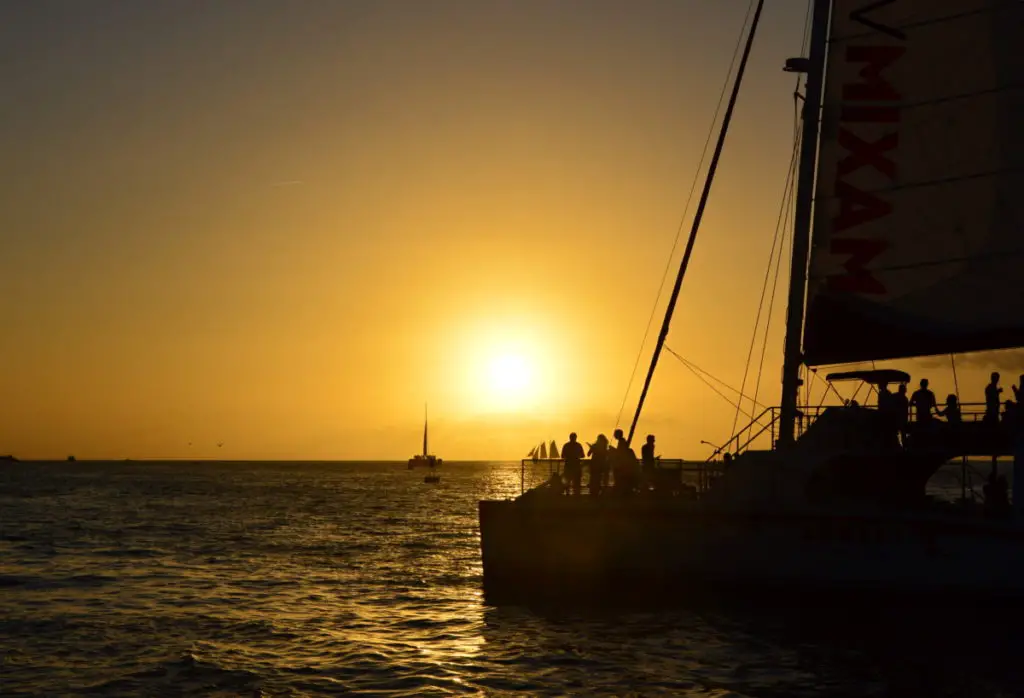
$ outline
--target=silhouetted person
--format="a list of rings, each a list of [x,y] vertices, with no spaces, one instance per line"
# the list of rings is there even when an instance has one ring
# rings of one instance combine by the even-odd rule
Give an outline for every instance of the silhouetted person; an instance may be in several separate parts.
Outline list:
[[[893,395],[888,387],[888,383],[881,383],[879,386],[877,403],[879,412],[882,413],[889,413],[892,409],[892,399]]]
[[[589,445],[588,454],[590,458],[590,472],[589,489],[591,495],[598,495],[607,487],[608,475],[609,442],[605,434],[599,434],[594,443]]]
[[[898,447],[899,443],[899,420],[896,411],[897,407],[895,397],[888,387],[888,383],[880,383],[878,393],[878,411],[879,417],[885,426],[887,434],[886,439],[892,447]]]
[[[906,393],[907,389],[906,384],[901,383],[898,388],[896,394],[892,396],[891,400],[893,417],[896,423],[901,442],[906,446],[909,417],[909,401]]]
[[[990,376],[990,382],[985,389],[985,411],[983,421],[993,425],[999,423],[1000,403],[1000,396],[1003,388],[998,385],[1001,375],[997,372],[992,372]]]
[[[945,408],[936,410],[936,414],[946,417],[945,437],[946,443],[950,446],[955,447],[959,445],[961,436],[962,413],[956,394],[949,394],[946,399]]]
[[[928,387],[929,384],[928,379],[921,379],[919,389],[911,396],[910,403],[915,409],[915,421],[919,424],[930,424],[933,410],[937,407],[936,400],[934,394]]]
[[[919,389],[914,392],[909,402],[914,411],[914,423],[912,440],[915,445],[922,445],[928,438],[934,425],[933,418],[933,412],[938,406],[933,392],[928,387],[928,379],[921,379]]]
[[[612,455],[614,476],[613,490],[621,494],[628,494],[634,490],[636,483],[637,459],[635,453],[628,443],[624,436],[622,429],[615,429],[614,436],[617,443]]]
[[[962,421],[962,416],[961,409],[956,394],[949,394],[946,399],[945,408],[941,410],[937,408],[936,413],[941,416],[945,416],[947,423],[954,425],[959,425]]]
[[[569,434],[569,441],[563,445],[561,453],[564,463],[564,471],[571,494],[576,495],[580,495],[582,475],[582,460],[584,456],[583,446],[577,440],[577,434],[574,432]]]
[[[654,435],[647,435],[645,444],[641,447],[641,460],[643,484],[645,488],[654,484],[656,473],[657,460],[655,456],[655,439]]]
[[[1019,518],[1024,516],[1024,411],[1019,398],[1024,397],[1024,373],[1020,377],[1020,385],[1014,387],[1014,391],[1018,398],[1015,411],[1015,419],[1009,423],[1009,431],[1013,455],[1013,492],[1012,497],[1015,516]]]
[[[1019,405],[1024,397],[1024,374],[1020,374],[1018,385],[1011,386],[1014,393],[1014,399]]]
[[[1004,443],[1011,445],[1016,446],[1016,438],[1018,435],[1018,429],[1021,423],[1020,415],[1021,407],[1012,400],[1006,400],[1004,410],[1002,416],[1002,427],[997,435],[997,440],[1001,445]]]

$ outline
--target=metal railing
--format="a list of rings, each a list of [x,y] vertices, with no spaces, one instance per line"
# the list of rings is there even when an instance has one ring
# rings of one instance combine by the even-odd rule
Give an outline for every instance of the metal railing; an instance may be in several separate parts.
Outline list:
[[[747,449],[768,432],[770,438],[768,450],[774,450],[776,446],[776,426],[780,417],[781,407],[771,406],[765,408],[725,442],[716,448],[706,460],[710,462],[725,453],[738,454]],[[842,406],[833,404],[822,404],[814,406],[799,406],[797,420],[797,437],[801,436],[821,415],[825,410]],[[986,403],[960,403],[961,417],[962,422],[977,422],[984,419],[986,412]],[[862,409],[877,410],[877,405],[857,405]]]
[[[781,407],[771,406],[765,408],[725,442],[714,449],[713,453],[704,461],[658,458],[655,464],[658,470],[678,470],[682,481],[696,488],[699,493],[706,491],[715,477],[721,473],[724,466],[719,457],[725,454],[738,455],[766,437],[770,439],[767,450],[774,450],[777,446],[777,424],[780,418]],[[524,493],[535,484],[541,484],[532,476],[528,488],[527,473],[535,476],[538,469],[547,471],[541,482],[550,481],[555,475],[562,476],[564,458],[525,458],[521,460],[520,493]],[[814,406],[798,406],[796,433],[798,439],[817,421],[826,410],[843,406],[834,404],[821,404]],[[960,403],[961,422],[978,423],[986,417],[986,403]],[[877,405],[858,405],[858,409],[877,410]],[[584,459],[581,461],[586,471],[591,459]]]
[[[710,461],[688,461],[681,459],[658,458],[654,461],[654,470],[662,476],[678,472],[679,483],[692,487],[699,493],[707,491],[713,481],[722,471],[722,463]],[[549,482],[557,476],[561,479],[564,471],[564,458],[525,458],[521,460],[520,485],[520,494],[524,493],[536,483]],[[536,477],[531,477],[528,486],[527,473],[535,476],[538,469],[542,472],[547,471],[541,482],[537,481]],[[582,459],[583,470],[589,472],[590,459]],[[588,485],[584,484],[584,490]]]

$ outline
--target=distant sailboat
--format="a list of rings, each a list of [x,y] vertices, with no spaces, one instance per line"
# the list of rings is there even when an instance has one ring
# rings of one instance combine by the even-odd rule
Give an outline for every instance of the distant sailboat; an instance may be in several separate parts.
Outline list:
[[[547,459],[548,457],[547,449],[546,444],[542,442],[539,447],[539,452],[538,454],[540,459]]]
[[[559,458],[559,453],[555,439],[550,442],[549,453],[550,458],[556,459]]]
[[[418,454],[409,459],[408,464],[408,469],[412,469],[419,466],[425,466],[433,468],[442,464],[442,459],[428,453],[428,428],[427,407],[425,404],[425,416],[423,438],[423,450],[422,454]]]

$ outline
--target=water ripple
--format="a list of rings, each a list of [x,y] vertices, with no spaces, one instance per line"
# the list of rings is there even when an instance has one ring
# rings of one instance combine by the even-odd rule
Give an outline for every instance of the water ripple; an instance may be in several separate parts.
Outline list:
[[[591,613],[568,609],[531,610],[489,607],[483,602],[476,503],[482,497],[508,497],[518,492],[518,468],[501,464],[446,465],[440,486],[423,485],[421,474],[386,464],[241,464],[64,463],[3,465],[0,472],[0,690],[3,696],[101,695],[106,696],[328,696],[349,693],[388,696],[475,695],[675,695],[729,698],[754,696],[1007,695],[1024,680],[1016,662],[1000,662],[990,648],[954,640],[944,618],[873,626],[870,631],[843,631],[776,609],[736,612]]]

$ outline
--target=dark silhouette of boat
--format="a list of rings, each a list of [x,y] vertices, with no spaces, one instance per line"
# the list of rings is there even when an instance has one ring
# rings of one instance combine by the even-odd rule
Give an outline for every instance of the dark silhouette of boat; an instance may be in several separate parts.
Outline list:
[[[1024,347],[1024,276],[1020,272],[1020,221],[1024,219],[1023,65],[1016,48],[1024,21],[1024,3],[993,0],[971,4],[972,12],[957,12],[931,0],[814,0],[809,56],[788,60],[786,70],[806,76],[799,155],[780,407],[767,407],[703,462],[662,461],[654,486],[621,495],[566,496],[556,460],[547,481],[511,500],[479,502],[484,591],[495,601],[547,594],[611,593],[621,598],[666,594],[677,599],[687,589],[908,593],[966,600],[976,596],[1020,596],[1024,586],[1024,480],[1024,434],[1018,417],[986,418],[966,402],[962,424],[929,419],[909,426],[901,438],[888,410],[854,401],[825,406],[799,405],[802,376],[819,366]],[[938,502],[925,495],[926,482],[944,463],[974,455],[990,457],[1015,455],[1013,506],[992,494],[981,506],[963,494],[959,502]],[[631,443],[674,311],[763,6],[759,1],[689,239],[627,440]],[[909,383],[905,371],[839,371],[827,375],[828,386],[846,380],[878,390],[884,383]],[[757,439],[770,439],[766,449],[751,448]]]
[[[442,459],[428,452],[428,427],[427,408],[425,404],[425,416],[423,436],[423,453],[414,455],[408,462],[408,469],[412,469],[418,467],[428,467],[433,468],[439,466],[443,463]]]
[[[21,462],[13,455],[9,454],[0,456],[0,461],[13,462]]]

